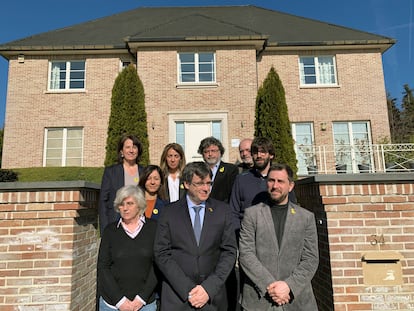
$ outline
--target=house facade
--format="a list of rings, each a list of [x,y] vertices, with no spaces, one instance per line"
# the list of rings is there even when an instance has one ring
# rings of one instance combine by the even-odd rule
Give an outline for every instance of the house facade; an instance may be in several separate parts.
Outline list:
[[[395,43],[394,39],[253,6],[226,6],[222,7],[183,7],[141,8],[70,27],[36,35],[0,45],[0,54],[10,62],[2,163],[3,168],[54,166],[103,166],[108,123],[111,105],[111,94],[115,79],[125,65],[133,63],[144,86],[150,148],[150,161],[157,165],[163,148],[169,141],[183,144],[188,162],[202,158],[196,152],[201,139],[207,136],[215,136],[221,140],[226,149],[224,161],[235,162],[238,158],[238,141],[246,137],[252,137],[254,132],[255,102],[257,91],[272,66],[278,73],[285,89],[287,105],[298,158],[299,174],[306,175],[308,165],[335,167],[341,160],[341,146],[346,146],[345,163],[364,158],[362,152],[353,152],[355,144],[366,146],[389,134],[385,88],[382,64],[382,54]],[[332,153],[320,164],[312,156],[316,147],[332,146]]]

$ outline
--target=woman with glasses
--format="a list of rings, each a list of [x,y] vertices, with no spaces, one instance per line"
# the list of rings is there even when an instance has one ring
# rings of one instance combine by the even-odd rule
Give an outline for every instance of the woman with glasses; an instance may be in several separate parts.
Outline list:
[[[109,224],[104,230],[99,250],[97,267],[98,273],[99,311],[126,310],[155,311],[157,307],[155,299],[155,291],[157,280],[153,264],[154,258],[153,249],[157,223],[145,216],[146,202],[143,190],[135,185],[127,185],[117,191],[114,203],[114,208],[120,215],[120,220]]]

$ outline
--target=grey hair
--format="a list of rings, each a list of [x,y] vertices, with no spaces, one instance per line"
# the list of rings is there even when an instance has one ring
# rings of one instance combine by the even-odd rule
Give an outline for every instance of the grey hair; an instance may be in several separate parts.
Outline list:
[[[138,206],[139,214],[140,216],[144,214],[147,205],[144,193],[142,189],[137,186],[133,185],[126,185],[121,188],[116,192],[116,196],[114,202],[114,208],[116,212],[119,212],[119,208],[122,204],[122,203],[126,198],[131,197],[134,199]]]

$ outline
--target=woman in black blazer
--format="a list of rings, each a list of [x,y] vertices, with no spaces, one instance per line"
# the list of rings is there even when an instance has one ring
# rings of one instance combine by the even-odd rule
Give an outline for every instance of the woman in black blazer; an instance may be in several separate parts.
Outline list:
[[[118,144],[118,164],[113,165],[105,168],[101,184],[99,203],[99,218],[100,232],[102,233],[107,225],[112,222],[119,220],[119,214],[114,211],[113,203],[116,195],[116,191],[125,185],[138,185],[140,175],[143,169],[143,167],[138,164],[141,158],[143,150],[143,147],[139,139],[133,135],[123,135]]]

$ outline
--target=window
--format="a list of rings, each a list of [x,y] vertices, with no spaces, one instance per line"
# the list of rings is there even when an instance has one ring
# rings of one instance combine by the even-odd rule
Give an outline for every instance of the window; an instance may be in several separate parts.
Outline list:
[[[311,56],[309,57],[300,57],[299,63],[300,73],[300,81],[301,85],[336,85],[337,83],[336,77],[335,60],[334,56]]]
[[[47,128],[45,131],[45,144],[43,166],[82,166],[83,162],[83,128]]]
[[[215,53],[209,52],[203,53],[178,53],[179,71],[179,78],[178,76],[179,83],[211,83],[216,81],[215,72]]]
[[[311,174],[317,172],[316,163],[316,152],[314,144],[313,135],[313,123],[292,123],[292,134],[295,141],[295,150],[297,158],[298,168],[298,175],[304,175]]]
[[[85,61],[51,61],[49,67],[49,90],[85,90]]]
[[[333,125],[335,160],[337,167],[337,170],[340,171],[356,173],[360,171],[369,171],[372,163],[373,163],[373,156],[371,148],[370,129],[369,123],[364,121],[359,122],[335,122]],[[365,169],[361,169],[361,167],[366,167]],[[339,165],[342,169],[338,169]]]

